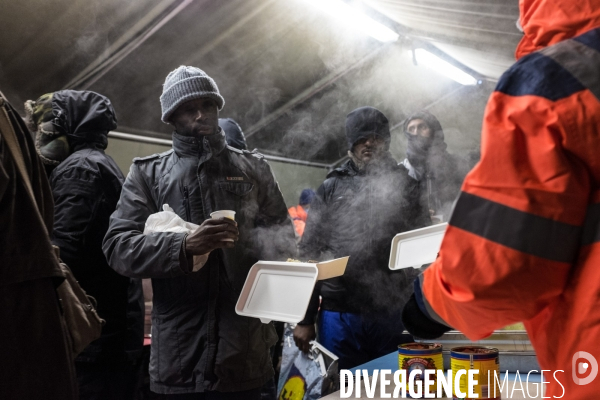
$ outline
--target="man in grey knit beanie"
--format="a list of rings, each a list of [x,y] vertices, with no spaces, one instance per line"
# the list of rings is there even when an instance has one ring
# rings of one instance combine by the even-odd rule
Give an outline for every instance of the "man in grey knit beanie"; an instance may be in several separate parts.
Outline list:
[[[162,121],[168,123],[171,115],[180,105],[191,100],[202,98],[209,98],[215,101],[219,112],[223,107],[225,102],[214,80],[210,77],[202,70],[198,68],[189,66],[181,66],[169,73],[163,86],[163,92],[160,98],[162,113]]]
[[[282,260],[295,257],[296,248],[293,227],[282,195],[270,167],[262,155],[229,147],[223,131],[218,124],[219,110],[225,105],[215,81],[196,67],[181,66],[167,75],[160,100],[163,122],[174,126],[172,151],[135,159],[123,187],[118,205],[103,243],[103,250],[111,268],[125,276],[151,278],[153,290],[152,343],[150,362],[150,389],[165,399],[194,399],[261,400],[261,387],[270,381],[274,398],[273,369],[268,350],[278,339],[273,324],[263,324],[259,319],[237,315],[235,304],[250,269],[258,260]],[[161,212],[164,204],[168,204],[179,217],[200,227],[190,233],[158,232],[143,234],[140,230],[151,215]],[[211,213],[220,210],[235,210],[235,219],[211,218]]]

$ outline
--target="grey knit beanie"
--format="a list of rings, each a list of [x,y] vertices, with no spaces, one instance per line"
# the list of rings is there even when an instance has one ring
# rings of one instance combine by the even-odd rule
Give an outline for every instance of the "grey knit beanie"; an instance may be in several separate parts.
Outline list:
[[[171,115],[177,108],[180,105],[187,101],[203,97],[207,97],[213,99],[217,104],[219,111],[223,108],[225,102],[219,91],[215,81],[199,68],[188,66],[181,66],[169,73],[163,86],[163,92],[160,98],[162,113],[162,121],[167,123]]]

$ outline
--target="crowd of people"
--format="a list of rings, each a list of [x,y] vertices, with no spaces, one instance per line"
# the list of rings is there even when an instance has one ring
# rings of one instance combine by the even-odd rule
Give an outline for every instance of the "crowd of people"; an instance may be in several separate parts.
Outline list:
[[[391,352],[414,337],[435,338],[453,327],[478,340],[506,324],[524,321],[544,369],[568,369],[574,351],[598,352],[597,298],[586,294],[597,293],[599,278],[597,270],[600,166],[597,161],[599,76],[596,62],[600,56],[600,7],[571,10],[580,18],[552,13],[552,4],[525,0],[520,21],[526,34],[518,50],[519,61],[504,75],[490,99],[484,119],[481,162],[468,174],[467,162],[448,152],[440,120],[427,110],[418,110],[403,121],[406,157],[398,161],[390,154],[391,133],[388,118],[374,107],[364,106],[349,112],[345,121],[348,161],[328,173],[318,190],[302,190],[298,206],[287,208],[272,170],[262,154],[248,150],[241,127],[232,119],[218,119],[225,102],[215,81],[198,67],[180,66],[167,75],[160,98],[161,120],[173,127],[173,145],[170,151],[134,159],[126,178],[106,151],[109,132],[118,125],[110,99],[92,91],[60,90],[25,103],[25,122],[3,96],[0,100],[0,200],[3,237],[0,247],[0,313],[6,323],[1,331],[0,393],[6,398],[87,399],[135,399],[140,377],[144,310],[141,279],[151,279],[153,295],[150,388],[154,398],[175,399],[275,399],[273,348],[279,336],[273,324],[238,315],[234,308],[251,266],[259,260],[322,260],[350,256],[345,275],[317,283],[304,319],[294,329],[295,344],[305,353],[314,338],[339,357],[339,368],[351,368]],[[106,322],[99,337],[78,354],[72,354],[55,289],[64,278],[52,245],[59,247],[61,256],[85,291],[97,301],[97,312]],[[392,238],[397,234],[441,222],[450,222],[437,261],[426,270],[390,270],[387,266]],[[168,204],[181,219],[200,226],[191,233],[169,232],[143,233],[146,220]],[[595,389],[567,383],[568,398],[590,398]],[[235,210],[235,219],[209,217],[216,210]],[[560,395],[560,389],[550,384],[546,395]],[[200,268],[193,259],[205,257]],[[582,329],[575,338],[572,326]]]

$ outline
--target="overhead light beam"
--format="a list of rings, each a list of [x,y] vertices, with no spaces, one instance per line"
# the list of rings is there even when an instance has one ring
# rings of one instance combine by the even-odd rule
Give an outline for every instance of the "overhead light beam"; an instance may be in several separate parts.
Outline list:
[[[349,4],[342,0],[304,0],[307,2],[327,13],[332,17],[341,23],[360,31],[382,42],[393,42],[398,40],[399,34],[386,26],[376,21],[362,12],[360,9]]]
[[[415,59],[416,59],[417,65],[422,65],[459,83],[463,85],[477,85],[480,81],[462,70],[430,52],[422,48],[418,48],[414,50]]]

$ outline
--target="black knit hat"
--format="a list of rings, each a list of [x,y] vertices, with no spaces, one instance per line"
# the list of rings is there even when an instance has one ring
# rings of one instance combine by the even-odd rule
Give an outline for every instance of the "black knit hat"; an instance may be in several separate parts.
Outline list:
[[[219,118],[218,122],[219,126],[223,129],[226,137],[226,141],[228,145],[241,150],[247,150],[247,146],[244,134],[241,128],[238,123],[234,120],[230,118]]]
[[[356,142],[371,135],[377,135],[384,139],[386,143],[386,150],[389,149],[391,138],[388,120],[382,112],[372,107],[362,107],[354,110],[347,115],[346,120],[346,134],[348,147],[351,151]]]

